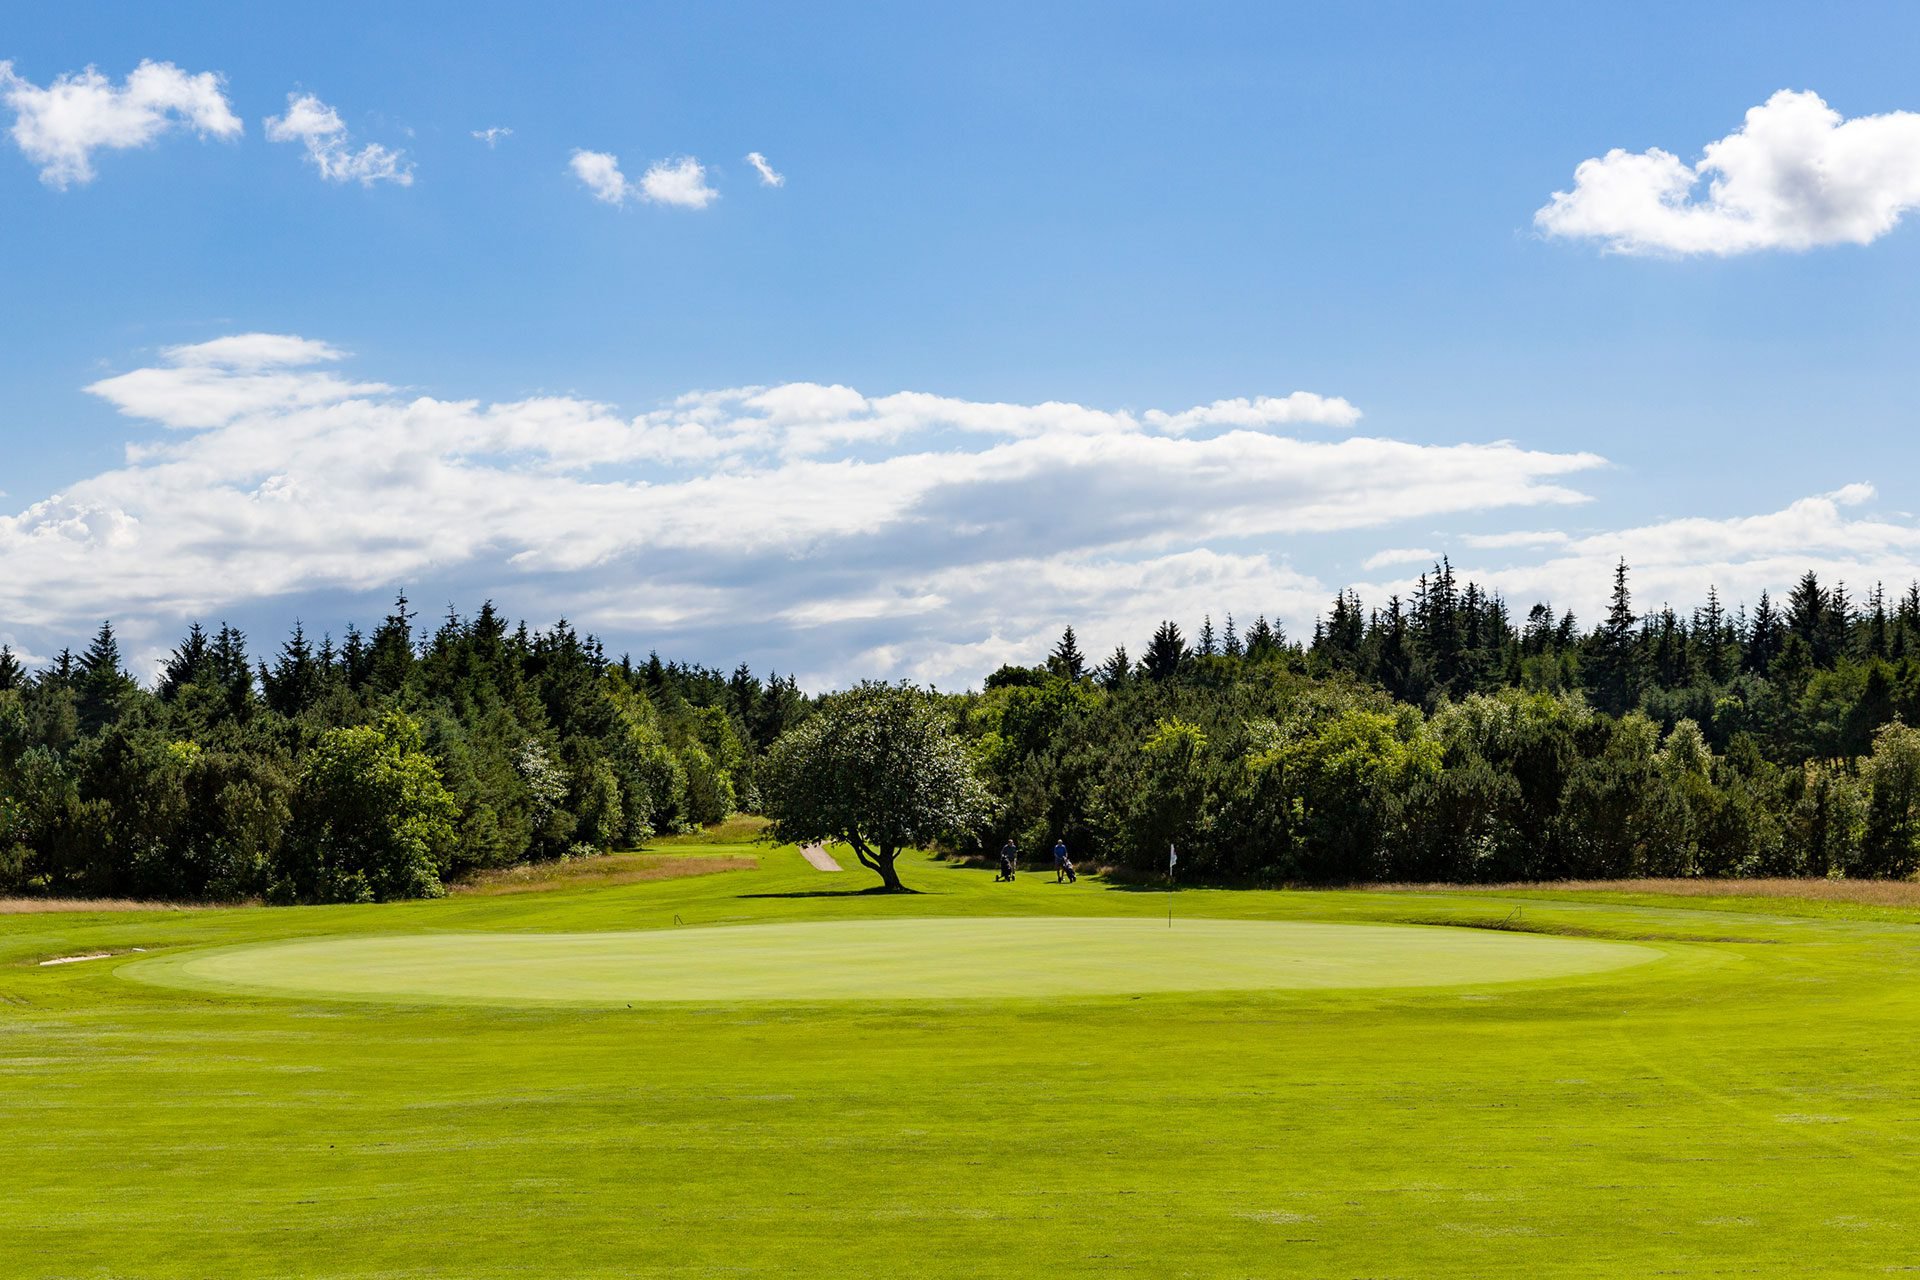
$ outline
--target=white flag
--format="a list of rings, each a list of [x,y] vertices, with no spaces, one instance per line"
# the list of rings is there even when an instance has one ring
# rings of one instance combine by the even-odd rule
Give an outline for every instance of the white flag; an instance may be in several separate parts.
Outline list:
[[[1170,845],[1169,850],[1169,874],[1171,875],[1177,862],[1177,852],[1174,846]]]

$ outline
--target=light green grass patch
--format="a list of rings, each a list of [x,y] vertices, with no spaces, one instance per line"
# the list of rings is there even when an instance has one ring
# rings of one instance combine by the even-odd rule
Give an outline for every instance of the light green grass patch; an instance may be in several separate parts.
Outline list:
[[[1165,932],[1168,895],[1088,878],[1075,886],[908,858],[909,895],[861,894],[862,875],[820,876],[792,848],[715,842],[688,853],[749,860],[751,869],[399,904],[0,915],[0,1163],[7,1186],[0,1277],[678,1280],[694,1277],[834,1276],[837,1280],[1300,1276],[1467,1280],[1865,1276],[1920,1268],[1920,1054],[1920,912],[1841,902],[1816,919],[1791,913],[1794,901],[1574,898],[1549,886],[1509,894],[1178,890],[1175,922],[1330,925],[1534,945],[1640,944],[1665,958],[1587,975],[1458,986],[1171,991],[1145,997],[665,1002],[617,1006],[309,997],[126,982],[119,973],[154,960],[358,937],[530,938],[733,930],[868,923],[1112,921]],[[1004,976],[1026,992],[1049,965],[989,961],[965,946],[940,963],[975,991]],[[102,951],[111,958],[51,967],[40,960]]]
[[[165,985],[302,996],[602,1005],[665,1001],[931,999],[1070,996],[1307,988],[1422,987],[1538,980],[1623,968],[1659,957],[1654,949],[1622,943],[1445,928],[1195,919],[1169,926],[1159,920],[1044,917],[877,920],[592,933],[450,933],[326,938],[189,953],[126,965],[121,976]]]

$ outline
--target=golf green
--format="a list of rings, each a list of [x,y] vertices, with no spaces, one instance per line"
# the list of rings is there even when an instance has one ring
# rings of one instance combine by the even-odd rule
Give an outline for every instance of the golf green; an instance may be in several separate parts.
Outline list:
[[[119,970],[126,977],[162,985],[305,997],[592,1005],[671,1001],[942,999],[977,997],[1038,997],[1303,988],[1431,987],[1555,978],[1627,967],[1658,958],[1660,951],[1627,943],[1455,928],[1206,919],[1180,920],[1042,917],[865,920],[595,933],[451,933],[335,937],[198,951],[137,962]]]

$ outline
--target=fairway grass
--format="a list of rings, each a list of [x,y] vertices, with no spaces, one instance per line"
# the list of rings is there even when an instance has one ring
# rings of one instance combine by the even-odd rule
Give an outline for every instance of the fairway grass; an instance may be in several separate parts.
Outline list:
[[[1525,981],[1601,971],[1658,959],[1659,952],[1636,945],[1463,929],[1199,919],[1180,921],[1049,917],[855,921],[626,932],[519,934],[475,933],[333,938],[192,952],[124,966],[123,977],[166,985],[301,996],[619,1005],[634,1001],[935,1000],[1307,988],[1413,987]]]
[[[1072,887],[913,860],[903,870],[918,895],[859,894],[862,876],[821,877],[792,850],[710,842],[688,853],[754,860],[755,868],[630,883],[560,880],[549,890],[380,906],[31,913],[0,917],[0,1165],[5,1191],[0,1277],[131,1277],[1248,1277],[1864,1276],[1920,1268],[1920,911],[1827,901],[1811,916],[1787,900],[1667,898],[1655,893],[1181,891],[1173,929],[1355,945],[1470,940],[1511,967],[1526,950],[1618,946],[1651,962],[1441,985],[1316,986],[1047,992],[1061,953],[1166,933],[1167,895],[1088,881]],[[568,1004],[509,1000],[525,969],[490,977],[478,1003],[390,989],[353,999],[128,980],[225,956],[250,967],[333,954],[352,973],[396,939],[486,958],[586,937],[617,952],[643,936],[690,982],[726,947],[776,942],[760,983],[810,946],[921,970],[913,994]],[[1047,944],[1012,958],[981,942],[1000,930]],[[957,982],[967,999],[930,996],[931,980]],[[916,938],[897,956],[876,940]],[[1437,978],[1444,956],[1413,965]]]

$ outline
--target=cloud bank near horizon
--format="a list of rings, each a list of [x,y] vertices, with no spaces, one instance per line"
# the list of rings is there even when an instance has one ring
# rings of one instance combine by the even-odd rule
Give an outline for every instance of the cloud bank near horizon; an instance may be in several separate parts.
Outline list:
[[[330,343],[292,335],[241,334],[163,350],[155,361],[86,388],[142,427],[123,463],[0,518],[0,618],[24,637],[70,635],[108,613],[156,652],[183,620],[277,600],[428,585],[465,601],[494,596],[515,614],[569,616],[623,646],[720,657],[749,651],[822,685],[869,674],[965,684],[1004,660],[1032,660],[1069,620],[1092,648],[1138,644],[1160,619],[1264,612],[1301,631],[1339,586],[1267,548],[1335,534],[1586,503],[1573,480],[1606,464],[1597,454],[1530,451],[1509,442],[1430,445],[1348,434],[1361,415],[1346,399],[1303,392],[1136,413],[1061,402],[1013,404],[805,383],[693,392],[636,416],[575,396],[488,403],[416,395],[344,373],[349,357]],[[1555,530],[1467,536],[1458,568],[1520,603],[1542,598],[1591,615],[1617,555],[1633,563],[1639,600],[1691,603],[1712,583],[1730,601],[1781,587],[1809,567],[1857,583],[1905,580],[1920,549],[1920,527],[1861,513],[1875,495],[1859,484],[1756,517],[1680,520],[1582,537]],[[1406,576],[1358,585],[1372,602],[1409,589],[1422,560],[1446,547],[1378,551],[1366,567],[1398,566]]]
[[[0,517],[0,618],[21,637],[64,635],[111,613],[133,637],[163,648],[180,621],[271,600],[429,585],[464,601],[489,596],[533,617],[563,613],[613,638],[687,654],[753,650],[821,682],[874,674],[955,682],[1022,655],[1070,618],[1090,637],[1133,643],[1162,616],[1241,607],[1292,619],[1311,615],[1326,585],[1266,549],[1280,539],[1507,508],[1559,507],[1586,501],[1569,480],[1604,464],[1596,454],[1531,451],[1510,443],[1424,445],[1349,433],[1360,412],[1344,398],[1301,392],[1134,413],[1063,402],[991,403],[910,391],[871,396],[845,386],[799,383],[695,392],[637,415],[568,395],[492,403],[419,395],[350,375],[347,355],[329,343],[289,334],[239,334],[161,351],[154,361],[86,388],[139,425],[122,463]]]
[[[1639,603],[1692,605],[1714,584],[1730,604],[1786,585],[1809,567],[1861,586],[1913,577],[1920,525],[1871,515],[1872,487],[1858,484],[1752,517],[1673,520],[1603,533],[1491,532],[1432,542],[1431,524],[1568,510],[1589,500],[1572,482],[1607,465],[1596,453],[1536,451],[1508,442],[1431,445],[1349,433],[1361,415],[1346,399],[1303,391],[1143,413],[1063,402],[991,403],[910,391],[870,396],[847,386],[800,383],[693,392],[637,415],[569,395],[492,403],[427,396],[349,375],[349,356],[324,340],[252,332],[162,350],[154,361],[85,388],[139,425],[122,463],[0,517],[0,633],[33,654],[113,616],[139,654],[162,653],[186,621],[289,601],[413,589],[540,620],[565,615],[623,648],[797,671],[815,688],[867,675],[966,685],[1004,661],[1034,661],[1068,621],[1091,652],[1140,644],[1159,620],[1268,614],[1300,635],[1342,583],[1301,568],[1282,544],[1311,555],[1316,539],[1381,529],[1382,547],[1363,564],[1397,576],[1357,585],[1370,604],[1410,590],[1424,562],[1453,548],[1456,568],[1523,608],[1540,599],[1594,618],[1617,556],[1630,561]],[[1392,534],[1422,525],[1418,547]]]

